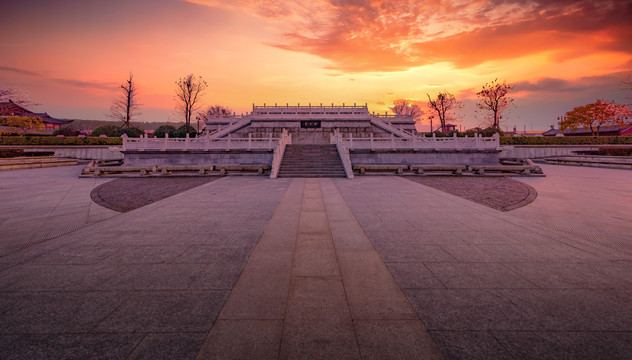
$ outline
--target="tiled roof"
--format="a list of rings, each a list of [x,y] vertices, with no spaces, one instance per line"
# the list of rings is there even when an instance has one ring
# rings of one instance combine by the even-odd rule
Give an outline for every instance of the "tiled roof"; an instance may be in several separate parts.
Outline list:
[[[33,116],[38,117],[46,124],[58,124],[60,125],[69,123],[74,120],[60,120],[52,117],[46,113],[34,113],[20,106],[10,100],[7,102],[0,102],[0,116],[17,116],[22,117]]]
[[[609,133],[613,133],[617,134],[624,131],[628,130],[632,127],[632,123],[629,123],[622,126],[615,125],[611,126],[602,126],[598,129],[600,134]],[[581,127],[574,130],[570,129],[563,130],[563,134],[566,136],[573,136],[584,135],[589,136],[593,134],[590,128],[585,128]],[[541,134],[544,136],[552,136],[556,135],[560,133],[560,129],[551,129]],[[596,127],[594,131],[597,131]]]
[[[53,124],[66,124],[71,122],[74,120],[62,120],[54,118],[50,116],[46,113],[35,113],[35,115],[41,118],[44,123]]]
[[[34,113],[21,107],[10,100],[7,102],[0,102],[0,116],[35,116]]]

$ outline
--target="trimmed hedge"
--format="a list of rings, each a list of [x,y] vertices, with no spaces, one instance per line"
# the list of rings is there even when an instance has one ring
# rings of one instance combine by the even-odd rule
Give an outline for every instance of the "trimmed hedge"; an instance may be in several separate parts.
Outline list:
[[[558,137],[554,136],[522,137],[515,137],[505,136],[501,137],[500,142],[501,145],[604,145],[627,144],[632,144],[632,136],[625,135],[627,136],[602,136],[598,137],[588,136],[570,136]]]
[[[22,149],[0,149],[0,158],[11,158],[16,157],[23,156],[23,152],[24,153]]]
[[[7,137],[0,137],[0,145],[122,145],[122,138],[118,137],[103,138],[97,137],[61,137],[39,136],[11,136]]]

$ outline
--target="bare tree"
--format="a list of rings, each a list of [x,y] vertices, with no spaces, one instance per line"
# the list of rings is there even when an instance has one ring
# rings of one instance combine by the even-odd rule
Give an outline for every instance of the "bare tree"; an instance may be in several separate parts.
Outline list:
[[[185,125],[190,126],[191,118],[192,114],[199,109],[201,105],[198,103],[202,95],[208,86],[208,84],[203,80],[201,76],[195,77],[193,73],[188,75],[175,82],[177,86],[175,99],[176,101],[176,110],[180,111],[185,116]]]
[[[28,92],[13,87],[0,84],[0,102],[7,102],[10,100],[16,104],[22,106],[36,106],[41,104],[34,103],[30,100]]]
[[[499,123],[501,118],[502,112],[506,109],[513,103],[513,99],[508,96],[509,92],[515,87],[505,82],[499,83],[497,79],[493,81],[485,84],[480,92],[476,93],[479,97],[479,102],[477,105],[479,109],[491,112],[491,117],[489,118],[490,126],[495,129],[500,129],[500,125]]]
[[[436,114],[440,121],[441,127],[441,132],[446,133],[446,119],[452,118],[451,113],[452,111],[463,107],[460,101],[458,101],[454,95],[444,90],[444,92],[440,92],[435,99],[431,98],[429,94],[427,94],[428,98],[428,104],[429,108],[433,110]]]
[[[130,71],[129,77],[120,87],[123,91],[119,98],[114,101],[107,116],[111,118],[123,121],[123,125],[127,129],[129,129],[131,119],[140,114],[141,104],[136,99],[138,92],[136,85],[133,79],[133,75]]]
[[[400,115],[412,115],[414,120],[414,121],[418,121],[424,113],[422,109],[416,104],[409,100],[403,99],[398,99],[394,101],[394,106],[390,108],[395,114]]]
[[[198,113],[198,118],[199,116],[200,120],[206,121],[215,116],[220,115],[231,115],[232,111],[227,107],[226,107],[219,105],[215,105],[213,106],[209,106],[205,111],[201,112]]]
[[[214,117],[224,115],[231,115],[232,113],[230,109],[226,107],[219,105],[214,105],[208,107],[205,111],[199,112],[196,117],[197,121],[198,119],[197,128],[198,133],[200,131],[199,126],[200,120],[205,123]]]

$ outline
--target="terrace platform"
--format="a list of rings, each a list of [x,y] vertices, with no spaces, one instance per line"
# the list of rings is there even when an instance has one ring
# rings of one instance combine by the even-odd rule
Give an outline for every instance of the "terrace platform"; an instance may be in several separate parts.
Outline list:
[[[0,199],[3,203],[1,245],[11,244],[19,232],[34,232],[21,219],[34,215],[46,220],[49,232],[76,218],[92,219],[77,229],[15,249],[0,258],[0,358],[180,358],[247,358],[514,359],[568,358],[579,359],[627,359],[632,352],[632,240],[632,210],[629,171],[543,165],[547,178],[520,178],[538,191],[539,197],[527,206],[504,213],[399,177],[358,177],[354,179],[269,179],[261,177],[225,177],[123,214],[105,209],[97,218],[89,198],[90,190],[107,179],[77,179],[81,167],[21,170],[0,173]],[[38,185],[56,183],[55,191],[27,192]]]

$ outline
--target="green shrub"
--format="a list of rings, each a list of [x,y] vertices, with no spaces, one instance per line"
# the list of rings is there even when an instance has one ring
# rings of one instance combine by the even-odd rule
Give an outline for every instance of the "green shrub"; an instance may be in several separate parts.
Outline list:
[[[598,155],[611,156],[632,156],[632,147],[613,148],[603,147],[604,148],[599,148]]]
[[[173,137],[174,133],[177,131],[175,127],[170,125],[162,125],[156,129],[154,133],[154,137],[163,138],[164,138],[166,134],[169,134],[169,137]]]
[[[144,134],[143,130],[137,127],[130,127],[129,129],[121,128],[117,126],[111,125],[107,125],[109,126],[104,126],[96,128],[90,135],[94,137],[98,137],[102,135],[106,135],[108,137],[119,137],[124,134],[127,134],[128,137],[140,137]]]
[[[603,136],[599,137],[585,136],[570,136],[558,137],[554,136],[522,137],[517,137],[503,136],[500,140],[501,145],[592,145],[627,144],[632,144],[632,136],[625,135],[627,136]]]
[[[475,127],[477,128],[469,129],[462,134],[469,136],[467,137],[472,137],[476,134],[480,134],[484,137],[490,137],[497,133],[502,136],[505,134],[501,130],[496,128],[490,127],[483,129],[479,127]]]
[[[196,137],[197,133],[194,127],[193,127],[189,125],[183,125],[174,132],[173,137],[180,138],[185,138],[187,133],[189,134],[189,137]],[[172,136],[171,133],[170,136]]]
[[[118,136],[125,134],[129,137],[133,137],[138,138],[144,135],[144,131],[140,128],[131,126],[128,130],[123,128],[119,129],[119,134]]]
[[[0,149],[0,158],[9,158],[21,156],[23,155],[23,150],[21,149]]]
[[[108,137],[116,137],[120,136],[120,129],[118,126],[110,125],[106,125],[108,126],[104,126],[96,128],[91,134],[91,136],[96,137],[100,137],[98,136],[104,135]]]
[[[122,145],[122,138],[118,137],[109,138],[89,137],[62,137],[40,136],[4,136],[0,138],[0,145],[8,145],[12,146],[17,145],[46,145],[50,146],[57,145]]]
[[[60,135],[67,136],[77,136],[81,134],[80,130],[75,130],[73,127],[69,126],[55,130],[52,134],[54,136]]]

